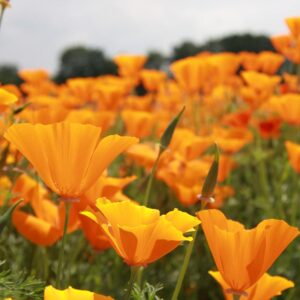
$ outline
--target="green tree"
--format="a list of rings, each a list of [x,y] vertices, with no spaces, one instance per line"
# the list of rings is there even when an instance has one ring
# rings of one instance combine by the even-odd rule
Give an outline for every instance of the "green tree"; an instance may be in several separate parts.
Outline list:
[[[6,66],[6,64],[0,66],[0,83],[3,84],[14,84],[19,85],[21,82],[21,80],[18,75],[18,69],[16,66],[8,64]]]
[[[167,57],[166,57],[159,52],[157,51],[150,51],[147,56],[148,56],[147,63],[146,61],[145,68],[148,69],[155,69],[159,70],[164,68],[164,67],[168,62],[168,61]]]
[[[90,48],[82,46],[75,46],[67,49],[62,53],[60,60],[60,64],[58,72],[55,78],[57,82],[64,82],[67,78],[81,77],[85,77],[98,76],[108,74],[117,74],[117,67],[111,59],[107,58],[103,51],[98,49]]]

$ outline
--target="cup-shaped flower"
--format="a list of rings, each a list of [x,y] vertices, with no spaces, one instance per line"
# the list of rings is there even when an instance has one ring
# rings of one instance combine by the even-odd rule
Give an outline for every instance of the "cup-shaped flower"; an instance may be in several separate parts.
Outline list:
[[[74,123],[63,122],[46,125],[38,124],[14,124],[5,132],[5,138],[13,144],[31,163],[47,186],[56,193],[65,198],[76,198],[92,186],[108,166],[116,157],[130,146],[139,140],[134,137],[130,137],[115,135],[109,135],[100,140],[101,129],[97,127],[87,124],[80,124]]]
[[[239,294],[244,292],[250,287],[256,283],[271,266],[277,258],[291,242],[299,235],[299,231],[296,227],[292,227],[282,220],[271,219],[262,221],[254,228],[250,230],[245,229],[243,225],[238,222],[226,219],[223,213],[218,210],[213,209],[198,212],[197,215],[201,221],[204,232],[210,249],[217,267],[223,278],[233,292]]]
[[[272,298],[281,294],[283,290],[294,287],[294,283],[286,278],[279,276],[272,276],[266,273],[257,281],[257,283],[252,286],[245,291],[245,295],[241,295],[240,300],[269,300]],[[210,271],[209,273],[221,286],[224,292],[225,300],[233,300],[233,295],[227,291],[231,289],[224,280],[219,272]]]
[[[69,289],[62,290],[58,290],[51,286],[47,286],[45,289],[44,294],[44,300],[96,300],[113,300],[113,298],[111,297],[98,294],[89,291],[83,290],[74,289],[71,287],[67,288]]]
[[[144,266],[157,260],[173,250],[183,241],[191,241],[192,238],[184,236],[185,233],[191,230],[200,223],[198,219],[186,213],[180,211],[176,209],[164,215],[160,215],[159,210],[148,208],[144,206],[140,206],[130,201],[117,202],[113,203],[103,198],[97,200],[96,206],[97,210],[88,210],[81,213],[96,222],[104,231],[118,255],[122,257],[127,264],[133,266]]]

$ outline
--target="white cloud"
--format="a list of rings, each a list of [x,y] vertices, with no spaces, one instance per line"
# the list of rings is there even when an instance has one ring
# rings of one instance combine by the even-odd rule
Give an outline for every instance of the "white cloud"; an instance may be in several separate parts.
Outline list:
[[[21,67],[44,67],[53,71],[55,69],[59,54],[65,47],[75,44],[85,44],[100,47],[111,55],[121,52],[141,53],[151,49],[156,49],[166,52],[170,51],[171,47],[180,42],[188,39],[198,42],[202,42],[212,37],[218,37],[229,33],[250,31],[259,33],[274,34],[287,32],[283,19],[288,16],[293,16],[300,9],[299,0],[279,0],[254,0],[250,1],[242,0],[184,0],[83,0],[53,0],[49,1],[27,0],[12,0],[12,8],[6,11],[0,33],[0,63],[7,62],[17,63]]]

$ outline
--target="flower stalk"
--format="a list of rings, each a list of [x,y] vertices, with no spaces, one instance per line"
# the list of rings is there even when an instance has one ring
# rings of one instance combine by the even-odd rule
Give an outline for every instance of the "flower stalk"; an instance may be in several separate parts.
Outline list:
[[[132,266],[130,269],[131,272],[130,277],[128,284],[128,287],[126,291],[125,300],[129,300],[131,295],[132,290],[136,281],[139,271],[139,266]]]
[[[65,219],[64,223],[63,234],[60,248],[59,253],[58,265],[57,269],[56,280],[56,287],[58,288],[62,288],[63,286],[63,272],[64,258],[64,254],[66,238],[68,225],[69,221],[70,211],[71,202],[70,204],[67,200],[65,203],[66,208],[65,209]]]

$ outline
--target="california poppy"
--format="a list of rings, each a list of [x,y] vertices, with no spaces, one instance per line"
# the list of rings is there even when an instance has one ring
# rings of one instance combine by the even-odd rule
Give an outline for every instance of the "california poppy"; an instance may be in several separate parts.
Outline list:
[[[159,210],[153,209],[138,205],[130,201],[117,202],[113,203],[104,199],[98,199],[96,205],[97,210],[91,210],[83,211],[82,214],[97,223],[103,230],[110,241],[112,246],[128,265],[137,266],[144,266],[157,260],[173,250],[183,241],[191,241],[192,237],[187,237],[182,234],[192,230],[200,222],[196,218],[176,209],[164,215],[160,215]]]
[[[269,300],[274,297],[280,295],[283,290],[294,287],[294,283],[286,278],[279,276],[272,276],[266,273],[257,281],[258,282],[246,290],[245,295],[240,296],[240,300]],[[226,300],[233,300],[233,295],[226,292],[230,288],[228,284],[224,281],[220,272],[216,272],[210,271],[209,273],[221,286],[224,292],[224,297],[225,295]]]
[[[289,226],[285,221],[272,219],[263,221],[255,228],[250,230],[246,230],[243,225],[238,222],[227,219],[221,211],[214,209],[199,211],[197,215],[201,221],[206,238],[218,269],[224,280],[228,285],[232,293],[243,295],[247,289],[256,283],[271,266],[277,258],[284,250],[299,234],[299,230],[295,227]]]
[[[61,203],[58,205],[54,204],[51,200],[35,195],[31,201],[31,206],[34,212],[34,214],[27,213],[19,209],[15,210],[13,214],[12,221],[18,232],[28,240],[35,244],[43,246],[51,246],[59,240],[63,236],[63,231],[65,212],[65,203]],[[79,228],[79,222],[76,211],[72,207],[68,228],[69,233]]]
[[[285,145],[288,155],[289,160],[292,167],[297,173],[300,173],[300,145],[290,141],[286,141],[285,144]]]
[[[98,294],[89,291],[83,290],[73,289],[75,288],[70,287],[64,290],[58,290],[51,286],[47,286],[45,289],[44,294],[44,300],[96,300],[113,300],[113,298],[111,297]]]
[[[29,160],[48,187],[64,198],[78,198],[85,191],[92,186],[104,170],[113,160],[118,155],[130,146],[139,140],[133,137],[124,137],[117,135],[108,136],[100,140],[101,128],[90,125],[63,122],[46,125],[38,124],[14,124],[7,130],[4,136],[9,141]]]

